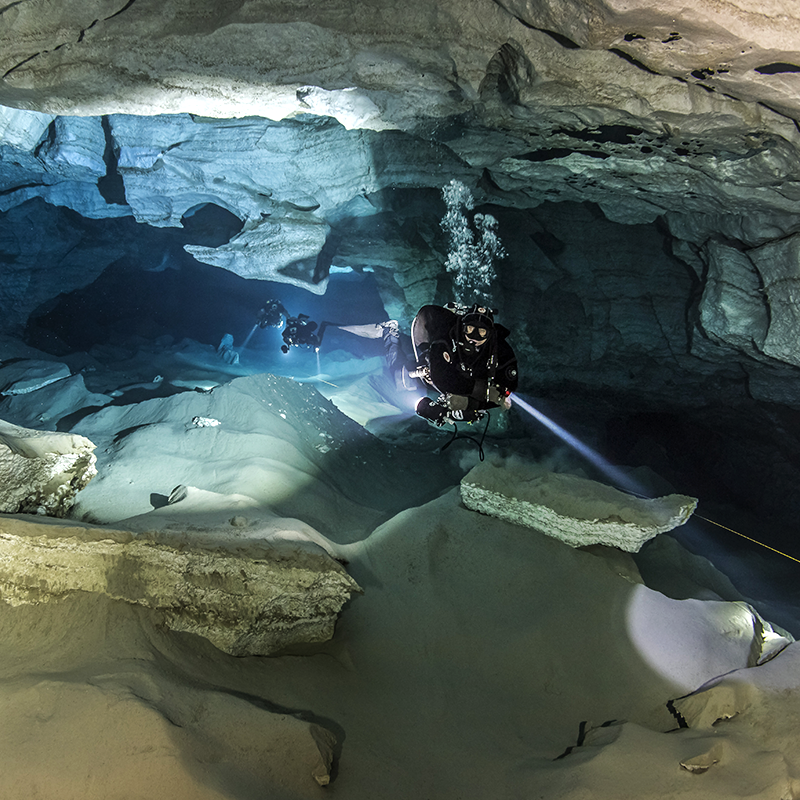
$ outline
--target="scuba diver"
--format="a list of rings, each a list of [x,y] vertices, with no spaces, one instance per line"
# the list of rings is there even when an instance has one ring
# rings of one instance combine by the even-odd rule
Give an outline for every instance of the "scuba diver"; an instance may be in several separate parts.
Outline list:
[[[299,314],[295,317],[287,317],[286,322],[286,326],[281,334],[285,344],[281,345],[282,353],[288,353],[291,346],[319,349],[320,339],[314,332],[317,327],[317,323],[310,320],[309,316],[304,314]]]
[[[269,299],[259,311],[257,320],[257,324],[260,328],[273,327],[280,327],[283,318],[289,319],[289,315],[287,311],[280,301],[276,299]]]
[[[509,395],[516,389],[518,381],[517,361],[513,350],[506,340],[511,331],[494,321],[494,311],[478,304],[466,307],[450,303],[446,307],[426,305],[417,314],[412,324],[411,332],[417,366],[411,377],[418,377],[441,394],[435,401],[425,396],[417,403],[416,413],[438,426],[458,422],[474,422],[482,418],[491,408],[510,407]]]
[[[411,344],[409,337],[401,332],[398,320],[388,320],[377,323],[363,324],[345,324],[321,321],[319,336],[320,342],[327,327],[334,327],[364,339],[382,340],[387,373],[390,378],[393,392],[404,392],[419,391],[422,387],[419,379],[411,374],[414,369],[413,355],[409,355]]]

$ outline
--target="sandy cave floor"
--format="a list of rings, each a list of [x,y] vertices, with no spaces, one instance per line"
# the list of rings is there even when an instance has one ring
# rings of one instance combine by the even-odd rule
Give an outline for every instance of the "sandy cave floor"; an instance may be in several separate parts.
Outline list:
[[[112,375],[97,366],[82,373],[92,393],[130,387],[103,408],[76,410],[62,421],[97,444],[99,476],[78,497],[74,517],[102,527],[140,530],[165,524],[164,501],[176,484],[190,485],[226,496],[239,492],[256,500],[247,522],[256,525],[260,513],[297,518],[316,530],[364,590],[343,608],[332,641],[295,647],[278,656],[233,658],[197,636],[166,631],[157,615],[102,596],[76,595],[34,606],[0,606],[0,697],[4,762],[0,794],[21,798],[211,798],[294,798],[330,795],[348,798],[707,798],[799,796],[791,741],[799,711],[792,646],[772,663],[749,669],[735,599],[717,591],[724,580],[705,562],[676,547],[665,551],[657,575],[663,593],[645,587],[632,557],[618,552],[574,550],[544,535],[464,509],[454,486],[478,456],[473,443],[461,442],[437,454],[447,435],[428,430],[399,406],[386,415],[374,355],[330,360],[315,372],[315,356],[298,354],[302,383],[258,372],[243,359],[238,368],[220,365],[212,346],[183,341],[155,352],[142,347]],[[735,669],[748,700],[714,726],[684,728],[666,704]],[[334,734],[332,782],[323,788],[311,777],[319,757],[317,727]],[[487,440],[487,457],[503,465],[513,449],[522,457],[536,448],[492,429]],[[379,440],[338,410],[328,399],[383,421]],[[709,754],[709,767],[693,772],[680,764]],[[195,416],[218,419],[220,426],[201,429],[191,423]],[[668,596],[677,574],[683,579],[684,600]],[[207,512],[206,524],[226,536],[219,514]],[[778,676],[769,690],[751,688],[766,674]],[[779,707],[780,724],[769,728],[763,721]],[[152,382],[154,366],[165,381]]]

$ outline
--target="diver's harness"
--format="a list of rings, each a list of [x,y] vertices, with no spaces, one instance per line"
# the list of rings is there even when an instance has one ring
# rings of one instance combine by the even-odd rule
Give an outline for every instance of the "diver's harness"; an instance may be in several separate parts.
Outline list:
[[[440,428],[449,422],[454,428],[453,437],[440,449],[441,453],[457,439],[469,439],[478,445],[480,461],[484,460],[483,444],[490,421],[490,409],[450,409],[449,404],[450,393],[442,393],[434,402],[425,397],[418,404],[416,412]],[[463,344],[459,353],[458,334],[449,336],[449,340],[438,340],[446,346],[444,354],[445,360],[456,365],[458,369],[471,378],[481,353],[476,349],[471,364],[464,360]],[[501,389],[494,381],[498,366],[498,344],[495,336],[492,342],[492,350],[486,362],[486,393],[483,400],[490,403],[489,392],[493,388],[503,397],[508,397],[509,392]],[[471,425],[485,418],[486,422],[480,439],[466,434],[459,433],[457,423],[461,422]],[[463,318],[466,313],[476,311],[481,307],[477,304],[468,307],[451,301],[443,307]],[[429,363],[418,366],[416,370],[410,373],[410,377],[419,378],[436,389],[431,380]]]
[[[440,343],[445,345],[444,359],[453,364],[466,376],[472,378],[474,369],[481,354],[477,349],[473,354],[464,351],[464,345],[459,349],[458,333],[447,338],[430,343]],[[490,355],[485,363],[486,371],[486,385],[485,396],[481,399],[485,402],[490,402],[489,393],[492,388],[498,391],[499,396],[508,397],[509,392],[501,389],[494,379],[498,369],[498,344],[496,336],[492,342]],[[493,316],[494,312],[475,304],[471,306],[451,302],[446,304],[444,308],[461,317],[470,312],[479,311],[489,313]],[[418,365],[416,369],[408,374],[412,378],[419,378],[436,389],[431,380],[429,363]],[[479,415],[469,423],[479,420],[489,409],[473,409],[469,412]],[[443,393],[438,402],[449,398],[450,393]],[[468,362],[464,356],[473,355],[472,361]],[[427,363],[429,357],[426,352],[425,359]]]

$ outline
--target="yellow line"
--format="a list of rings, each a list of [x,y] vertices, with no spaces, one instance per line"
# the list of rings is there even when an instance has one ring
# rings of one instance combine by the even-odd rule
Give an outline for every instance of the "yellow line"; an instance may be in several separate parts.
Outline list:
[[[787,558],[800,563],[800,559],[785,553],[748,536],[745,535],[733,529],[695,513],[698,518],[715,525],[748,540]]]
[[[719,527],[754,543],[796,562],[800,563],[800,559],[785,553],[746,535],[724,525],[702,516],[695,512],[693,516]],[[635,496],[646,498],[647,496],[634,492],[623,490]]]

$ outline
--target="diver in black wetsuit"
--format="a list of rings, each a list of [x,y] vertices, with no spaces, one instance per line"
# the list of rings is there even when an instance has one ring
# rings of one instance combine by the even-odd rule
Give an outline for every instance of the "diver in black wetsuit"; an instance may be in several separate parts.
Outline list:
[[[509,395],[517,388],[518,374],[516,355],[506,340],[510,332],[503,326],[494,322],[494,311],[477,304],[465,309],[451,304],[447,307],[428,305],[420,309],[412,324],[412,338],[418,368],[411,374],[419,377],[441,394],[435,402],[425,396],[417,405],[417,414],[439,425],[455,421],[472,422],[483,417],[488,409],[509,406]]]
[[[320,338],[314,332],[317,328],[317,323],[310,320],[309,316],[304,314],[299,314],[295,317],[288,317],[286,321],[286,326],[282,332],[282,336],[284,343],[281,347],[282,353],[288,353],[290,348],[294,346],[318,349],[320,342]]]
[[[280,301],[276,299],[269,299],[259,311],[257,320],[257,324],[260,328],[273,327],[279,327],[285,317],[288,321],[289,316],[288,312]]]

